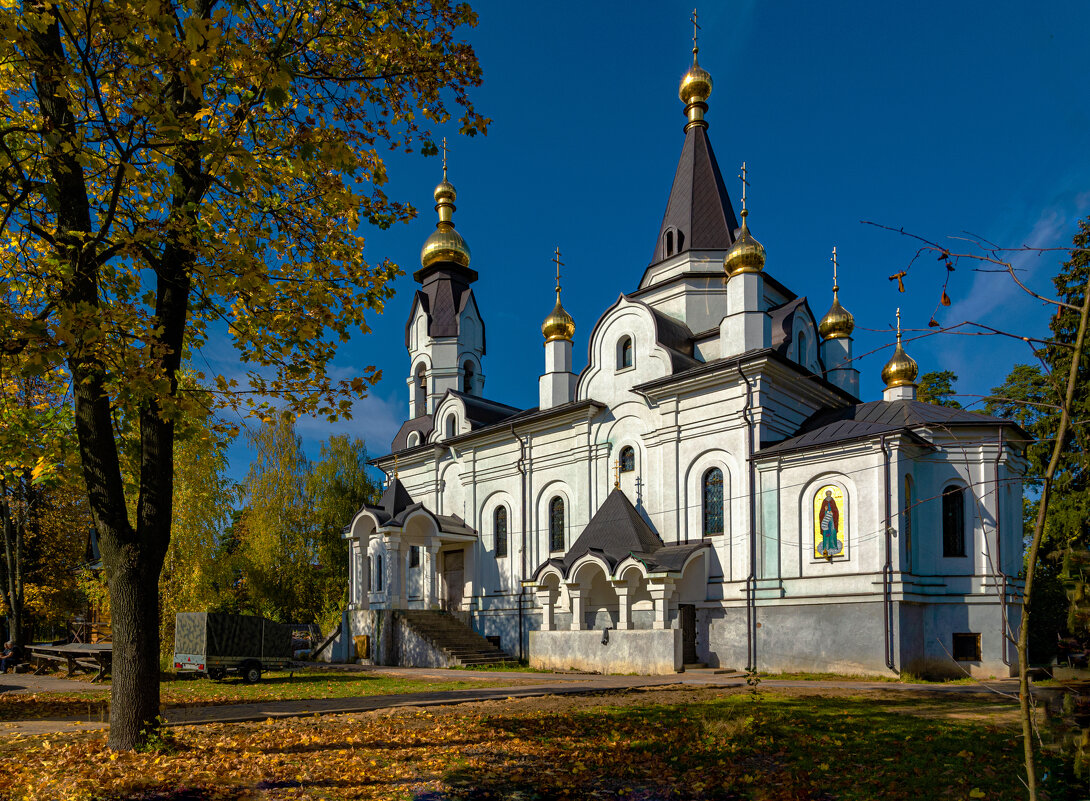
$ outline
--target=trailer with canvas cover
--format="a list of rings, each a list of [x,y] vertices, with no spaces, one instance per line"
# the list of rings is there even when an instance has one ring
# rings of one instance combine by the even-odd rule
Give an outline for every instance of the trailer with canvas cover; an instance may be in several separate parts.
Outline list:
[[[261,617],[207,612],[189,612],[176,615],[174,668],[180,671],[196,671],[217,680],[231,673],[239,674],[248,684],[259,681],[262,673],[270,670],[290,668],[292,658],[292,631],[290,627]]]

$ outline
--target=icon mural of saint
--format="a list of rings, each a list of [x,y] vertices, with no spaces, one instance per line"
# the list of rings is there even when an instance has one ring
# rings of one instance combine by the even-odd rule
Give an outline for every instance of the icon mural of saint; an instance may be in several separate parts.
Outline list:
[[[845,528],[843,491],[838,487],[830,485],[819,489],[815,498],[815,557],[826,558],[842,555],[844,550],[844,534]]]

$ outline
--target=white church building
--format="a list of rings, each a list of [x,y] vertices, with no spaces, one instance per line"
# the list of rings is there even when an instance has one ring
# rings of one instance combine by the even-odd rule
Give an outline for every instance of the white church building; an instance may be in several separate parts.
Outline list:
[[[747,224],[744,191],[739,224],[709,140],[705,114],[713,80],[697,63],[696,49],[679,91],[687,118],[682,149],[651,263],[590,329],[587,365],[577,372],[572,358],[575,322],[562,306],[558,272],[555,306],[542,327],[545,342],[537,408],[519,409],[485,397],[486,310],[476,304],[469,248],[453,224],[455,189],[445,175],[435,191],[438,226],[424,244],[406,328],[408,417],[386,456],[373,460],[390,478],[380,504],[362,508],[344,530],[351,547],[347,634],[371,636],[374,661],[434,664],[420,620],[447,612],[516,657],[542,667],[649,673],[672,672],[691,664],[767,671],[1011,675],[1019,613],[1025,433],[1008,421],[916,400],[917,367],[900,343],[883,371],[883,398],[863,401],[853,360],[853,316],[840,305],[834,280],[831,307],[819,320],[807,299],[781,283]]]

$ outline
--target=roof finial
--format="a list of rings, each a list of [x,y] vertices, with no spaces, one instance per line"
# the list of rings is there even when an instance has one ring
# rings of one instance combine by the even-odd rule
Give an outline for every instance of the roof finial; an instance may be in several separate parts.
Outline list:
[[[615,474],[614,489],[620,489],[619,474],[620,470],[619,465],[619,458],[615,460],[614,469]]]
[[[747,188],[749,184],[747,177],[747,166],[744,160],[741,168],[741,172],[738,176],[742,183],[742,196],[741,194],[742,206],[741,215],[743,219],[748,216],[747,201]]]
[[[556,266],[556,280],[555,291],[559,300],[560,292],[561,294],[560,273],[560,267],[564,265],[560,260],[560,253],[558,245],[555,249],[553,260]]]
[[[896,311],[897,329],[896,335],[897,343],[900,344],[902,339],[901,324],[901,311],[899,306]]]
[[[443,167],[443,179],[436,187],[433,194],[436,202],[435,208],[438,214],[436,229],[427,239],[421,252],[421,265],[425,268],[437,263],[449,262],[467,268],[470,262],[470,252],[467,244],[460,234],[454,230],[453,214],[456,209],[455,202],[457,197],[455,187],[448,181],[448,140],[444,137],[442,141]]]
[[[834,279],[833,290],[835,298],[839,289],[837,273],[838,267],[838,263],[837,250],[836,246],[833,246],[831,260],[833,264]]]
[[[443,161],[443,180],[446,181],[447,179],[447,158],[448,152],[447,139],[445,136],[442,141]]]
[[[698,13],[695,7],[691,16],[691,21],[694,27],[693,34],[693,60],[694,66],[697,62],[698,46],[698,32],[701,28],[698,22]]]
[[[915,379],[918,373],[918,365],[912,358],[905,353],[902,344],[901,311],[898,307],[896,314],[897,321],[896,344],[894,352],[882,371],[881,376],[886,385],[887,389],[909,385],[914,386]]]

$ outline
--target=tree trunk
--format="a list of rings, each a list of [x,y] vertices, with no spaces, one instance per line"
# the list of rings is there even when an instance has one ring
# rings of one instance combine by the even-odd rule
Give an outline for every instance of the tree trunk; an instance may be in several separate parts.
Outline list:
[[[120,564],[116,564],[109,583],[113,635],[111,703],[108,747],[117,750],[129,750],[140,744],[157,725],[156,719],[159,715],[159,615],[158,578],[162,560],[157,564],[148,564],[147,548],[123,548]]]
[[[3,592],[8,611],[7,618],[8,634],[6,639],[12,641],[17,648],[23,645],[23,539],[23,520],[16,520],[6,481],[0,479],[0,517],[2,523],[5,569],[5,584]]]
[[[1026,577],[1023,595],[1021,620],[1017,646],[1019,673],[1019,696],[1028,797],[1032,801],[1037,801],[1037,781],[1033,739],[1034,729],[1030,698],[1028,670],[1028,635],[1030,623],[1030,605],[1039,549],[1043,537],[1052,485],[1070,425],[1070,411],[1074,398],[1090,314],[1090,280],[1084,289],[1079,323],[1072,354],[1072,358],[1052,454],[1043,478],[1037,518],[1027,558]]]

